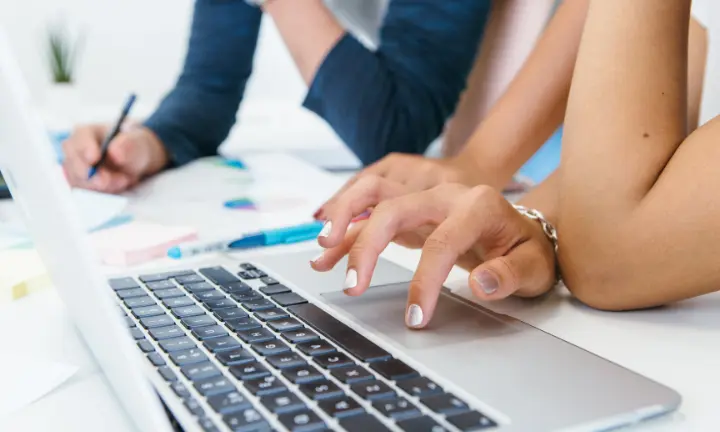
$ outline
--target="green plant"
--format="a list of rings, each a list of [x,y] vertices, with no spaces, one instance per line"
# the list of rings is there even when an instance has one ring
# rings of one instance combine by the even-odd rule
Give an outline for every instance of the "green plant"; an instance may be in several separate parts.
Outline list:
[[[75,80],[74,69],[77,51],[77,47],[70,38],[64,28],[55,25],[49,32],[49,58],[53,81],[56,83],[71,83]]]

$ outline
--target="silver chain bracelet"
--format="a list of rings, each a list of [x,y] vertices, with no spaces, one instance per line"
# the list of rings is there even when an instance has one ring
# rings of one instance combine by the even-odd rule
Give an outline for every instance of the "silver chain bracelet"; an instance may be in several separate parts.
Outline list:
[[[555,257],[556,282],[561,281],[561,275],[557,257],[558,247],[558,237],[556,228],[548,221],[540,211],[519,205],[513,204],[513,207],[522,215],[534,221],[539,222],[545,235],[552,244]]]

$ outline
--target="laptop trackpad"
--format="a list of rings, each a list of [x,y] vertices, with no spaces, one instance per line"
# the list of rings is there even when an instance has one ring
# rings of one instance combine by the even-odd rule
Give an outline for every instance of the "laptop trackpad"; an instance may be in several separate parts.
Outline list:
[[[404,323],[404,316],[407,299],[408,283],[371,287],[360,297],[351,297],[341,293],[324,293],[320,295],[327,304],[346,313],[361,326],[387,338],[407,349],[416,350],[468,342],[476,343],[483,339],[499,337],[515,330],[499,319],[483,312],[477,307],[448,294],[441,294],[432,320],[429,326],[420,331],[408,329]]]

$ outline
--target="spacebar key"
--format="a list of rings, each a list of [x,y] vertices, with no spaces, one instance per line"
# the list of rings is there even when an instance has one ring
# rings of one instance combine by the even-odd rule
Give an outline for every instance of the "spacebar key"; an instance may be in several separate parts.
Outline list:
[[[383,360],[389,358],[390,354],[349,327],[313,304],[307,303],[288,307],[287,309],[316,330],[361,360],[367,362],[371,362]]]

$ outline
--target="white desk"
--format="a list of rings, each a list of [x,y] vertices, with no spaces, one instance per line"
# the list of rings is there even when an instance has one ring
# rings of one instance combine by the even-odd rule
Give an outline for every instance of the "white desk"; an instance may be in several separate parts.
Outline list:
[[[684,401],[679,412],[632,429],[651,432],[720,430],[720,294],[716,294],[685,302],[669,308],[629,313],[604,313],[590,310],[561,293],[530,301],[512,299],[486,306],[496,311],[514,316],[559,337],[676,389],[682,394]],[[88,431],[123,432],[133,430],[130,423],[115,401],[109,388],[80,340],[54,291],[45,291],[0,308],[0,336],[3,342],[3,350],[16,350],[44,359],[54,360],[79,366],[80,372],[49,395],[0,422],[0,431]],[[200,224],[201,232],[212,233],[218,224],[218,220],[227,221],[227,216],[214,215],[213,209],[187,211],[181,216],[171,204],[175,197],[164,197],[156,184],[135,194],[136,201],[132,208],[136,213],[159,219],[165,215],[168,221],[182,221]],[[412,269],[419,258],[417,252],[391,246],[385,257]],[[456,270],[450,275],[448,286],[469,297],[464,272]],[[332,180],[318,185],[318,195],[324,194]],[[315,248],[312,244],[292,246],[284,249]],[[161,267],[166,262],[157,262],[145,268]],[[176,206],[188,206],[175,201]]]

